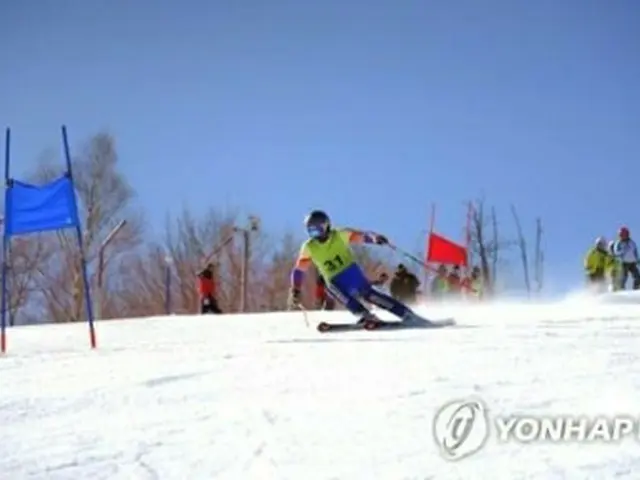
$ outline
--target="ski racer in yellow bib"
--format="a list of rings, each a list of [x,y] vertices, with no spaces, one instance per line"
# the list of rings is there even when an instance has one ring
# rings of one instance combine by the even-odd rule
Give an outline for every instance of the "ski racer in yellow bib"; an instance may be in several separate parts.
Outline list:
[[[347,307],[350,312],[360,317],[359,322],[380,322],[362,303],[361,299],[390,312],[404,321],[424,321],[407,306],[373,287],[355,260],[350,245],[362,243],[366,244],[389,245],[385,236],[346,228],[332,228],[328,215],[324,211],[314,210],[306,217],[305,224],[309,239],[304,242],[301,248],[291,276],[291,287],[289,301],[291,307],[300,306],[301,288],[306,270],[312,263],[325,280],[328,292]]]

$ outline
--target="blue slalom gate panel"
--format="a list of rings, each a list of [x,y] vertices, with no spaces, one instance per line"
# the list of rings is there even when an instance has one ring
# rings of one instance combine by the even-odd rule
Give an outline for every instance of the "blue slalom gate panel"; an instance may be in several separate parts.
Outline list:
[[[16,180],[11,180],[6,192],[5,205],[6,210],[5,217],[5,236],[12,236],[70,228],[77,226],[79,222],[75,199],[75,193],[71,179],[66,175],[45,185],[36,186]]]
[[[76,234],[84,286],[84,292],[91,348],[96,348],[96,338],[89,280],[83,242],[82,230],[74,186],[70,151],[66,127],[62,125],[61,132],[66,167],[66,172],[59,178],[43,185],[35,185],[12,178],[10,174],[10,155],[11,133],[9,128],[6,129],[5,144],[5,195],[4,228],[2,239],[2,290],[0,324],[0,353],[6,352],[6,319],[8,307],[8,284],[7,280],[8,264],[8,256],[12,237],[36,233],[73,228]]]

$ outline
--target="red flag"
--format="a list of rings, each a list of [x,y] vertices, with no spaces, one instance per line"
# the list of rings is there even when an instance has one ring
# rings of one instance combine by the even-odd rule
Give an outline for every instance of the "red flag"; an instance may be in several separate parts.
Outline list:
[[[437,263],[463,266],[467,267],[467,250],[465,247],[437,234],[430,233],[427,257],[427,263]]]

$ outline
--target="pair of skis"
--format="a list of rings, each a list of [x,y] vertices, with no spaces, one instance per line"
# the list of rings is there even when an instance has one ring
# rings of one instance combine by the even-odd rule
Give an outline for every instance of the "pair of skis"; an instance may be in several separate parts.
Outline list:
[[[407,321],[409,322],[397,321],[367,320],[357,323],[333,323],[321,322],[317,325],[317,329],[320,333],[343,332],[364,330],[368,331],[385,330],[416,329],[426,329],[441,328],[455,325],[455,320],[451,318],[435,321],[421,320],[423,321]]]

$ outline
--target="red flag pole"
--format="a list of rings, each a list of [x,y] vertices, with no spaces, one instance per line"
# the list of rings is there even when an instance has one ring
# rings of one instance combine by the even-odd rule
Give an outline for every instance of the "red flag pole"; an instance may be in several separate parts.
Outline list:
[[[425,241],[424,264],[428,266],[429,264],[429,255],[431,239],[431,236],[434,230],[436,211],[436,204],[434,201],[431,205],[431,213],[429,223],[429,229]],[[428,269],[425,269],[424,274],[424,284],[426,285],[428,281]]]
[[[466,227],[465,236],[465,247],[467,251],[467,269],[471,268],[470,267],[471,261],[471,250],[470,252],[471,244],[471,222],[472,218],[473,210],[472,202],[470,200],[468,204],[467,215]]]
[[[436,208],[436,204],[434,203],[432,203],[431,213],[429,230],[429,234],[433,233],[435,222]]]
[[[428,258],[431,240],[431,236],[434,230],[436,211],[436,205],[434,201],[431,206],[431,214],[429,224],[429,228],[425,242],[426,246],[425,251],[425,263],[428,263]]]
[[[424,241],[424,258],[423,263],[424,267],[424,274],[422,279],[422,283],[426,289],[429,282],[429,250],[431,243],[431,235],[433,232],[433,226],[436,220],[436,205],[434,201],[431,205],[431,217],[429,220],[429,230]],[[426,291],[422,294],[426,296]]]

